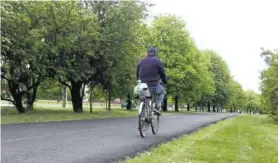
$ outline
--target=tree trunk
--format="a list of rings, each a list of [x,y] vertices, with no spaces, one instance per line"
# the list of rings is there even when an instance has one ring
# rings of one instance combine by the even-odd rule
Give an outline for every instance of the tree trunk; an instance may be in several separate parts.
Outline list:
[[[62,107],[65,108],[66,107],[67,95],[67,87],[65,86],[63,86],[62,91]]]
[[[111,98],[112,94],[111,89],[109,86],[108,93],[108,111],[111,111]]]
[[[60,103],[61,99],[61,93],[62,91],[60,86],[59,88],[59,92],[60,92],[57,96],[57,103]],[[51,99],[49,96],[49,101]]]
[[[22,103],[22,97],[17,97],[19,98],[14,99],[15,103],[15,105],[17,109],[20,114],[23,113],[25,113],[25,109]]]
[[[92,105],[93,97],[93,87],[91,82],[90,87],[89,101],[90,113],[94,112],[93,111]]]
[[[20,91],[19,84],[11,82],[12,81],[8,81],[8,84],[10,92],[13,98],[13,102],[15,106],[20,114],[23,113],[25,113],[25,109],[23,105],[22,100],[23,92]]]
[[[187,107],[187,111],[190,111],[190,104],[188,102]]]
[[[232,108],[232,112],[234,112],[235,108],[235,104],[233,102]]]
[[[213,101],[213,112],[216,112],[216,110],[215,107],[216,109],[215,102],[216,101]]]
[[[165,112],[169,111],[168,110],[167,104],[168,106],[167,101],[167,96],[165,96],[163,101],[163,105],[162,110]]]
[[[108,97],[107,90],[105,90],[105,109],[108,110],[108,104],[107,106]]]
[[[33,105],[35,101],[37,93],[37,89],[39,84],[38,84],[32,88],[32,91],[27,92],[27,110],[33,110]]]
[[[129,92],[127,95],[127,103],[126,108],[127,110],[131,110],[132,108],[131,96]]]
[[[196,104],[195,106],[195,110],[197,113],[198,109],[198,104]]]
[[[31,102],[32,98],[31,94],[32,93],[28,92],[26,94],[26,110],[33,110],[33,106]]]
[[[75,113],[79,113],[83,112],[83,99],[85,84],[84,86],[82,90],[82,88],[83,82],[79,82],[71,81],[71,96],[72,100],[73,110]]]
[[[33,83],[28,83],[28,81],[25,83],[24,83],[26,87],[26,90],[21,90],[21,89],[18,83],[16,83],[6,78],[4,79],[6,79],[8,83],[8,87],[11,95],[12,95],[13,100],[9,99],[5,99],[5,98],[1,96],[2,101],[3,100],[6,100],[13,103],[17,109],[19,113],[25,113],[25,107],[24,107],[22,99],[25,94],[26,96],[26,101],[28,111],[33,109],[33,105],[35,101],[37,93],[37,89],[40,83],[41,82]],[[32,84],[34,85],[29,85]]]
[[[210,103],[209,101],[207,105],[208,109],[208,112],[212,111],[210,109],[211,105],[210,107]]]
[[[178,104],[178,96],[175,96],[175,112],[178,112],[179,111]]]

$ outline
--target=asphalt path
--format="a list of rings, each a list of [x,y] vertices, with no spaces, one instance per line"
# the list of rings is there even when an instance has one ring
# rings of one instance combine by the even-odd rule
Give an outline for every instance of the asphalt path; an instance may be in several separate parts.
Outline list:
[[[1,162],[6,163],[107,163],[114,162],[150,148],[178,136],[185,135],[201,127],[232,116],[236,114],[222,113],[202,113],[204,114],[173,115],[161,116],[160,127],[157,135],[152,135],[151,130],[149,131],[149,135],[144,139],[140,137],[137,124],[137,118],[121,118],[113,119],[91,120],[56,122],[30,123],[28,124],[5,124],[1,125]]]

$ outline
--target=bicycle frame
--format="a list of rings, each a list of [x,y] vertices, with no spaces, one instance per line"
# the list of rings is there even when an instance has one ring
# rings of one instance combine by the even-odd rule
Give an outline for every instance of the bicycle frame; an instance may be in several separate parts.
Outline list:
[[[143,111],[147,112],[147,116],[144,117],[151,118],[153,117],[153,111],[154,105],[156,102],[156,96],[157,95],[153,94],[150,96],[153,98],[149,99],[143,96],[140,96],[139,101],[140,99],[140,103],[138,111],[138,115],[140,115],[142,112],[143,105],[145,105],[145,110]]]

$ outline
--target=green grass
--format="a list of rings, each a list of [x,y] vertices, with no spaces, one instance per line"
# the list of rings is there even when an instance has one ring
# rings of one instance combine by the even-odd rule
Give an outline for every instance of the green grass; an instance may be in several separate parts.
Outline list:
[[[257,115],[244,115],[219,122],[216,124],[211,125],[191,134],[191,135],[179,138],[176,140],[162,145],[156,148],[154,148],[149,152],[143,153],[134,158],[128,159],[123,162],[132,163],[150,163],[148,162],[157,163],[278,163],[278,125],[275,125],[267,116]]]
[[[89,113],[89,108],[84,107],[84,112],[82,113],[73,113],[72,108],[52,107],[41,107],[37,106],[34,110],[30,111],[25,112],[27,113],[21,114],[17,114],[17,112],[15,108],[11,107],[2,107],[1,110],[1,124],[16,123],[37,122],[59,121],[74,120],[98,119],[109,118],[131,117],[133,117],[137,115],[137,110],[132,109],[131,111],[127,111],[126,109],[114,108],[111,109],[111,111],[108,111],[103,108],[95,108],[93,109],[93,113]],[[171,111],[162,114],[165,115],[180,114],[197,113],[195,112],[190,112],[184,111],[176,112]]]
[[[58,104],[58,102],[54,100],[39,100],[34,103],[34,106],[38,107],[51,108],[62,108],[62,102],[61,100]],[[99,102],[93,102],[93,107],[96,108],[103,108],[105,107],[105,103]],[[118,104],[111,103],[111,108],[112,108],[116,109],[122,107],[120,106],[122,105]],[[71,101],[67,101],[66,104],[66,108],[70,108],[72,107],[72,103]],[[83,102],[83,107],[85,108],[89,108],[89,102]],[[5,101],[1,101],[1,104],[10,104],[9,102]]]
[[[17,114],[15,109],[13,108],[8,108],[6,107],[1,109],[1,124],[13,123],[32,122],[40,122],[55,121],[76,120],[95,119],[108,118],[127,117],[131,117],[137,115],[137,114],[136,110],[126,111],[128,110],[122,109],[112,109],[111,111],[107,111],[104,109],[94,109],[93,113],[89,113],[86,109],[83,113],[73,113],[72,109],[64,108],[50,108],[52,109],[44,108],[35,108],[34,110],[26,112],[25,114]]]

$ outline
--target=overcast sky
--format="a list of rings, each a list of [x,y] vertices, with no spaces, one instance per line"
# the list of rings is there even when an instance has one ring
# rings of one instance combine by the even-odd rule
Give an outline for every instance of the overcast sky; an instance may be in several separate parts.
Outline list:
[[[260,56],[260,47],[272,49],[278,48],[278,0],[148,0],[157,4],[151,10],[153,16],[165,13],[172,13],[182,18],[186,23],[186,27],[190,32],[192,37],[195,41],[199,49],[210,49],[215,51],[222,56],[227,63],[235,80],[236,80],[242,85],[244,89],[251,89],[257,92],[259,91],[259,78],[260,72],[265,66],[263,60]]]

